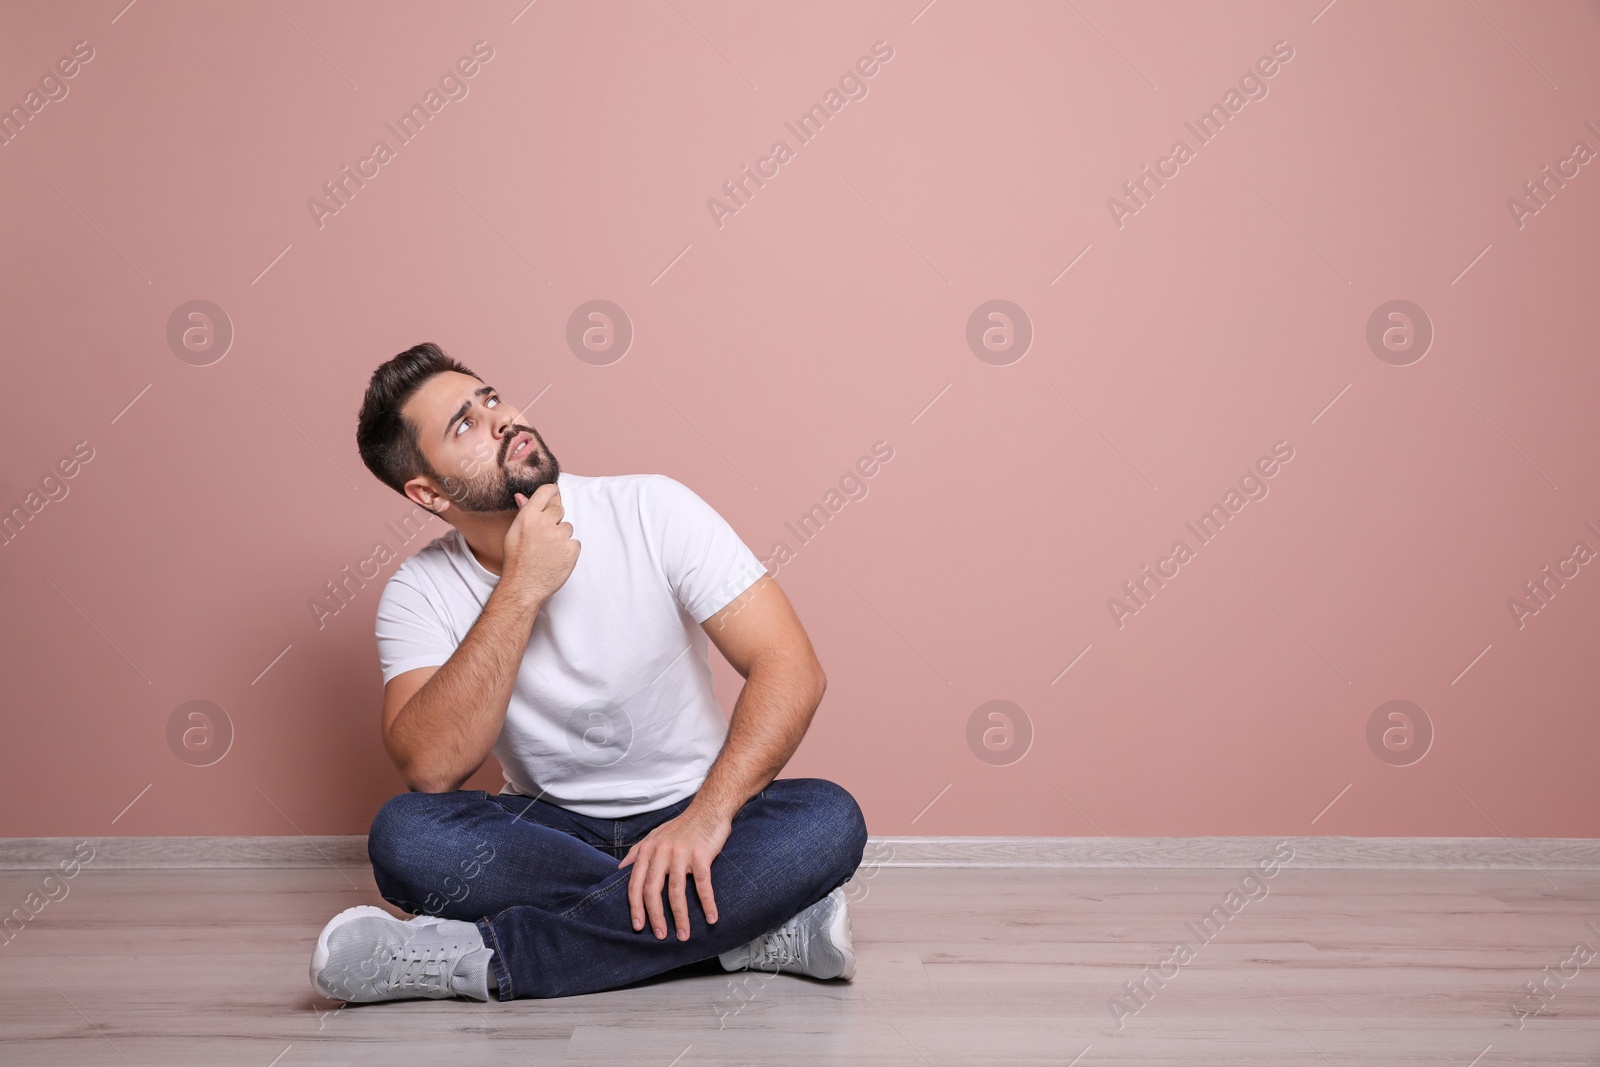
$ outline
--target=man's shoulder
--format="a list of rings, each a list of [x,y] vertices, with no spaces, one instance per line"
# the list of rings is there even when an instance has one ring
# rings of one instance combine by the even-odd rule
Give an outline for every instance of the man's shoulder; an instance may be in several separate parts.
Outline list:
[[[667,478],[666,474],[640,473],[588,476],[563,471],[559,477],[559,484],[563,490],[572,490],[583,493],[601,495],[635,494],[655,480]]]
[[[385,583],[385,593],[397,585],[425,589],[442,573],[453,569],[451,559],[461,550],[460,531],[452,528],[423,545],[403,560]]]
[[[637,513],[650,506],[669,506],[677,501],[677,495],[687,490],[686,486],[667,475],[659,473],[637,473],[596,476],[569,475],[563,471],[560,483],[564,493],[571,499],[575,498],[580,509],[587,500],[622,511]]]

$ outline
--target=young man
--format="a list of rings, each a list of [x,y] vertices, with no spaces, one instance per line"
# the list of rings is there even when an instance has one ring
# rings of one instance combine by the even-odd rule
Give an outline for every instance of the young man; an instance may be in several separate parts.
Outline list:
[[[859,864],[867,833],[856,801],[838,785],[818,779],[775,779],[806,731],[827,683],[814,651],[786,596],[730,526],[688,487],[659,473],[595,478],[564,473],[538,433],[473,372],[430,343],[406,350],[374,372],[360,413],[357,446],[374,476],[455,527],[405,561],[387,583],[377,611],[377,639],[384,680],[383,740],[411,790],[386,802],[373,823],[367,848],[384,899],[417,917],[405,922],[376,907],[356,906],[331,919],[318,938],[310,971],[317,993],[352,1003],[415,997],[557,997],[613,988],[715,956],[727,970],[753,967],[849,980],[855,964],[843,884]],[[714,700],[707,637],[745,679],[729,723]],[[460,789],[493,751],[507,779],[499,794]]]

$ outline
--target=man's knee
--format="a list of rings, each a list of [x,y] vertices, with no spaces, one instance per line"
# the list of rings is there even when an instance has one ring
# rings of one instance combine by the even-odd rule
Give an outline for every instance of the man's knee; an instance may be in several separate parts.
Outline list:
[[[864,817],[854,797],[840,785],[824,779],[799,779],[798,799],[805,808],[807,821],[818,844],[832,860],[842,880],[855,870],[861,861],[868,835]]]
[[[407,792],[392,797],[377,812],[369,829],[367,840],[369,858],[375,866],[388,866],[398,850],[427,820],[426,801],[418,799],[427,795]]]
[[[448,825],[452,816],[459,812],[464,795],[460,793],[431,793],[407,792],[393,797],[382,806],[375,817],[368,833],[368,853],[376,875],[382,880],[385,876],[392,881],[406,881],[430,861],[446,853],[446,840],[452,836]]]

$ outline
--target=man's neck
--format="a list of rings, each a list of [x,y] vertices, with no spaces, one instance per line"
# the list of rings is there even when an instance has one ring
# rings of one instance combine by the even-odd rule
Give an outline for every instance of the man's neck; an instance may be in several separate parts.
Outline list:
[[[479,563],[487,570],[498,577],[502,575],[504,560],[504,548],[505,536],[515,517],[515,512],[501,513],[464,513],[458,516],[456,527],[462,534],[470,550]]]

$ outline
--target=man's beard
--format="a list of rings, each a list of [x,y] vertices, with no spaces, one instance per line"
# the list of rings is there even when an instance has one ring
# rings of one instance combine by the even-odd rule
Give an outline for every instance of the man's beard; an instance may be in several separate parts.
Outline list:
[[[559,463],[533,427],[518,425],[512,427],[502,440],[495,465],[484,475],[470,479],[456,478],[444,483],[447,496],[463,511],[480,513],[514,511],[518,509],[515,494],[531,497],[535,490],[545,484],[556,482],[560,472]],[[526,432],[532,437],[532,447],[516,460],[508,464],[507,457],[511,441],[519,432]]]

